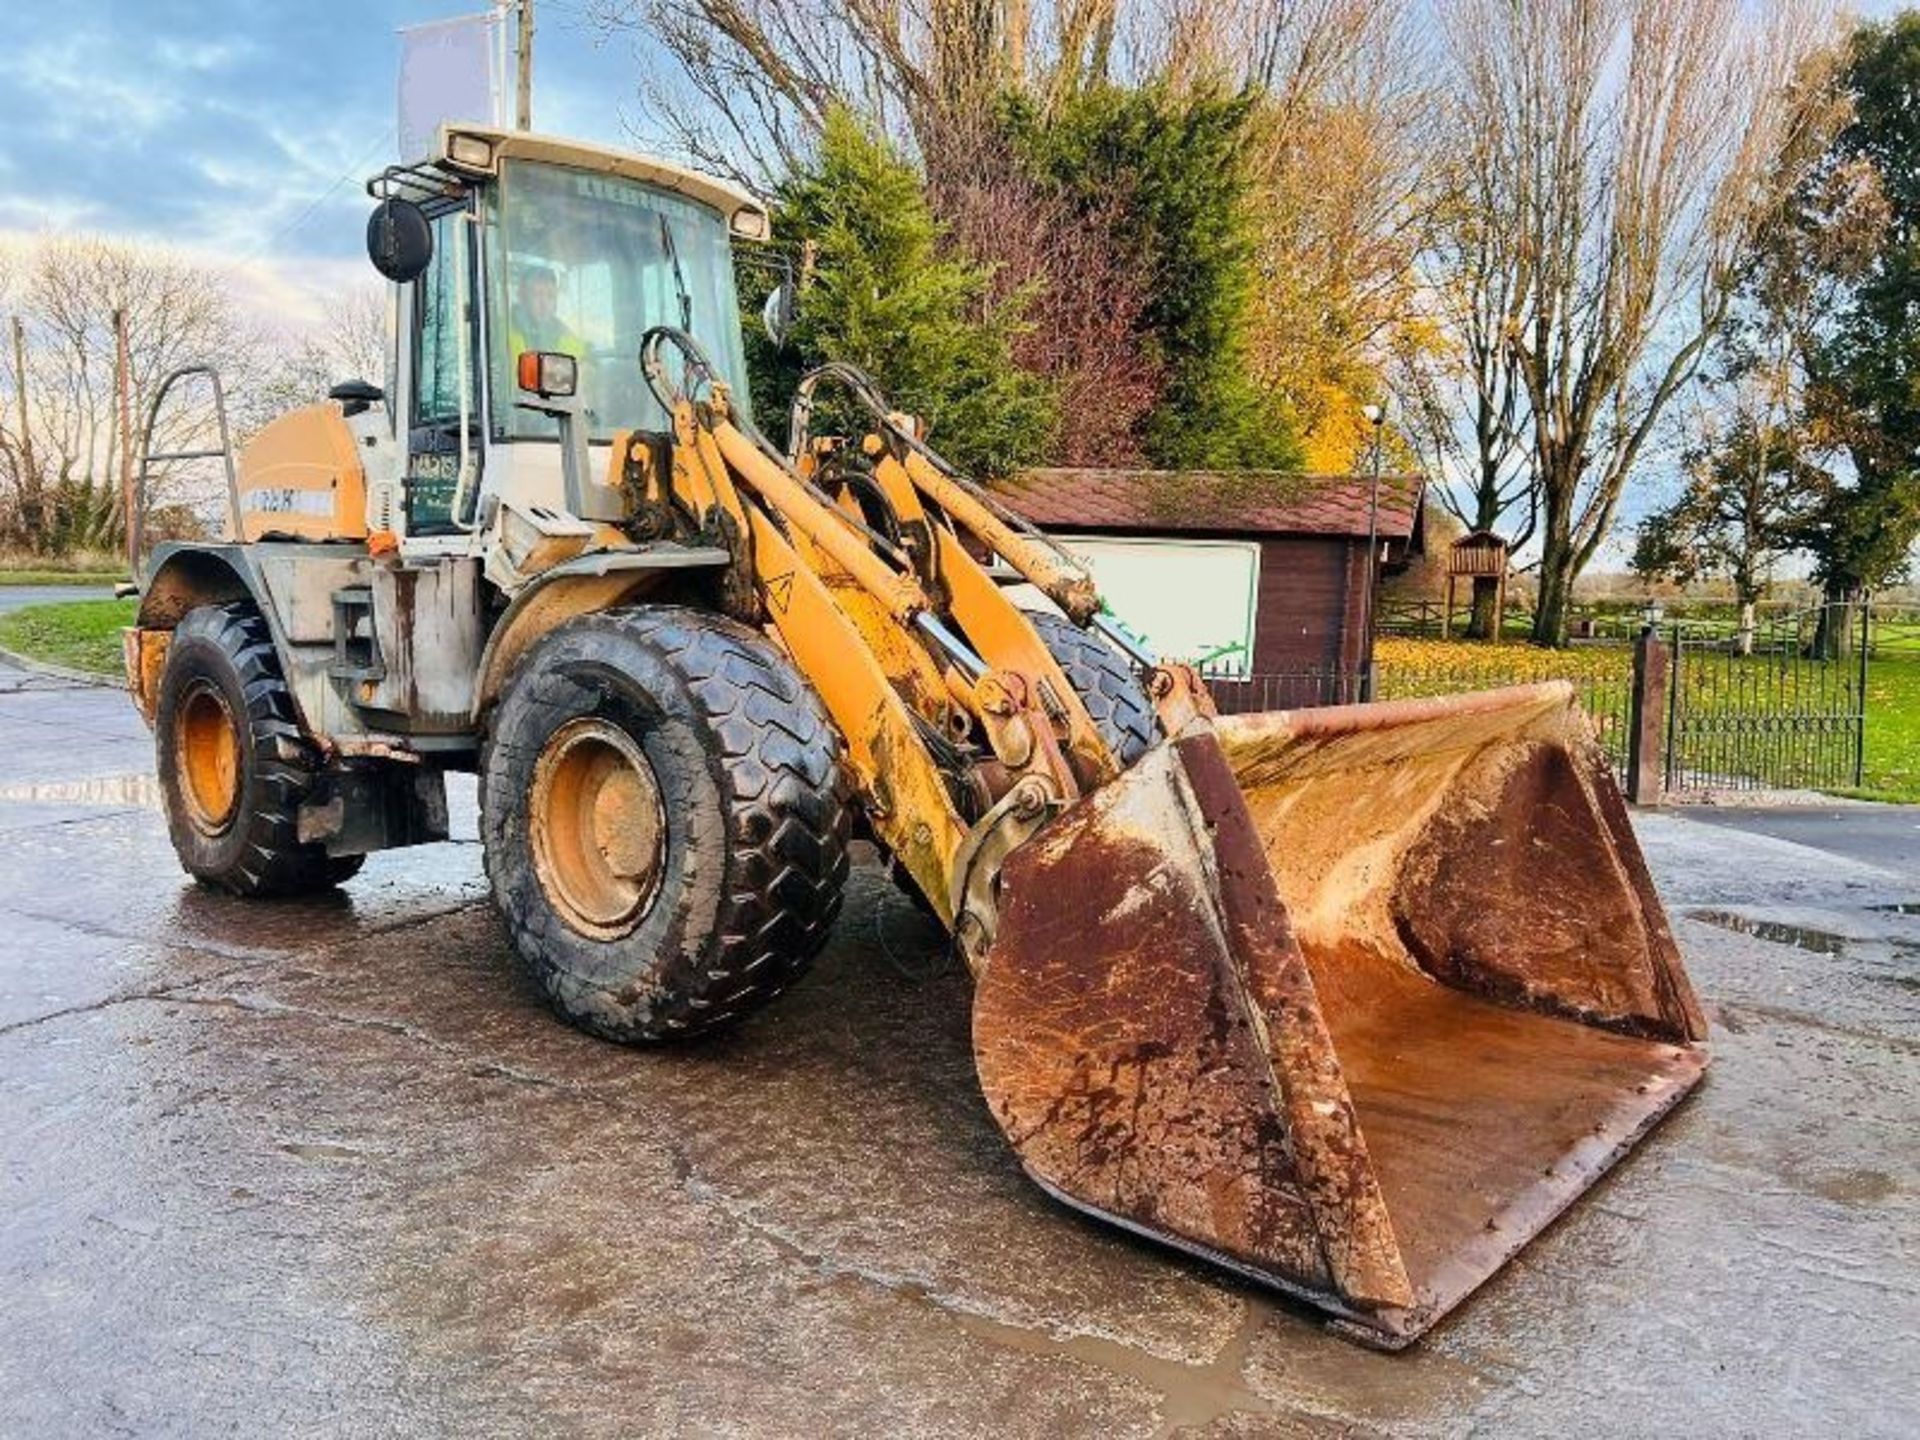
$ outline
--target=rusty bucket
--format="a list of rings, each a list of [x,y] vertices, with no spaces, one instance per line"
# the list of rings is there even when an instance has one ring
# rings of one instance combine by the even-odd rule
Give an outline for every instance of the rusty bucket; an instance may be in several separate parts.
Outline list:
[[[1032,1177],[1062,1200],[1311,1300],[1353,1336],[1394,1349],[1422,1333],[1564,1209],[1698,1081],[1706,1064],[1705,1028],[1615,784],[1568,686],[1549,684],[1452,697],[1198,721],[1015,851],[1002,870],[999,927],[976,990],[973,1043],[987,1101]]]

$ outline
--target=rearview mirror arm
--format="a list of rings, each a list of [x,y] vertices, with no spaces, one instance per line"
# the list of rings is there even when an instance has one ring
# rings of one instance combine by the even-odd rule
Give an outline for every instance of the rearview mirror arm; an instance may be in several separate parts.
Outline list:
[[[562,455],[565,502],[569,514],[575,518],[583,518],[586,505],[586,485],[591,463],[582,399],[579,395],[530,397],[524,394],[515,400],[516,406],[555,417],[558,422]]]

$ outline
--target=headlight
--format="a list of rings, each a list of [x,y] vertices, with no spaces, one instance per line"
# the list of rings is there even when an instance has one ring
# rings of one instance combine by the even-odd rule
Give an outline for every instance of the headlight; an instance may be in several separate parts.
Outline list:
[[[517,377],[520,389],[546,397],[570,397],[576,392],[578,369],[575,357],[559,352],[521,352],[517,358]]]
[[[770,231],[769,219],[766,213],[757,209],[743,207],[732,214],[730,221],[730,231],[741,239],[752,241],[763,241],[768,238]]]
[[[448,139],[447,158],[451,163],[466,168],[490,172],[493,164],[493,142],[477,135],[455,133]]]

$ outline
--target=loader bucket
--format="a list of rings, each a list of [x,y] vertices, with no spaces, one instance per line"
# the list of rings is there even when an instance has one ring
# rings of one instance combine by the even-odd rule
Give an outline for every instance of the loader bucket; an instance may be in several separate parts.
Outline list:
[[[1408,1343],[1470,1292],[1583,1191],[1701,1078],[1706,1032],[1617,789],[1568,686],[1551,684],[1437,699],[1201,720],[1060,816],[1005,862],[997,931],[975,991],[974,1046],[985,1097],[1031,1176],[1062,1200],[1311,1300],[1349,1334],[1389,1349]]]

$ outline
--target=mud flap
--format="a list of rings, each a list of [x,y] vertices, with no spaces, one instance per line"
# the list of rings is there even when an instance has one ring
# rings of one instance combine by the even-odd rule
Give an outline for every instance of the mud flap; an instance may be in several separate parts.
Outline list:
[[[1704,1028],[1614,787],[1566,686],[1545,686],[1399,705],[1372,705],[1197,723],[1062,816],[1009,857],[1001,873],[999,929],[975,990],[974,1041],[981,1082],[993,1112],[1033,1178],[1065,1201],[1309,1299],[1369,1342],[1395,1348],[1423,1332],[1565,1207],[1693,1085],[1705,1067]]]

